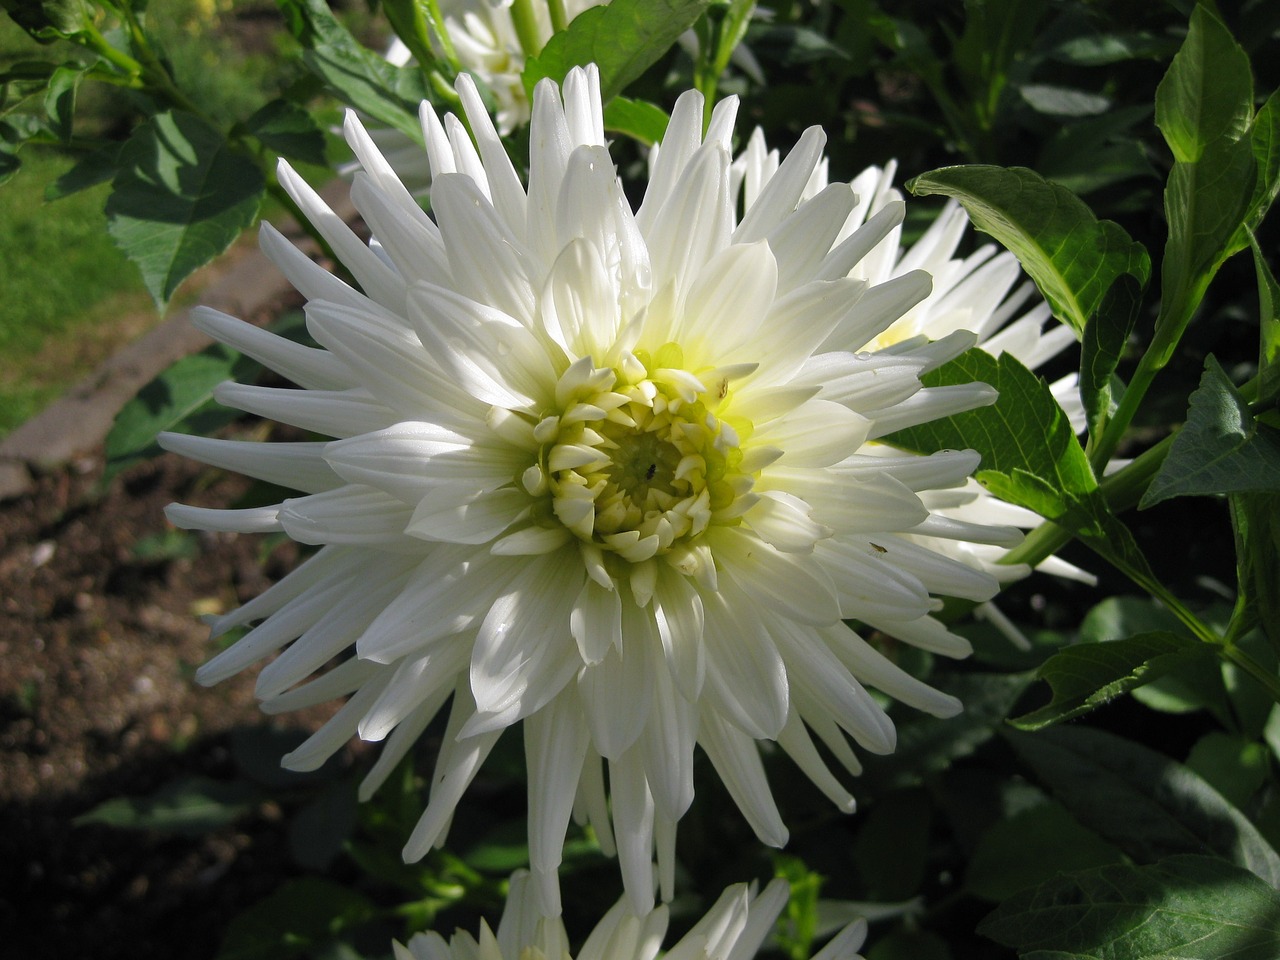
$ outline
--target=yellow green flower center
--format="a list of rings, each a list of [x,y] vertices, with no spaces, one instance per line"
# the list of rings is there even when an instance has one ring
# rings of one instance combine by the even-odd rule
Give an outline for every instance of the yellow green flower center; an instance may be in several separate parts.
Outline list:
[[[626,355],[615,367],[596,368],[587,357],[572,365],[559,380],[556,392],[558,411],[537,423],[534,434],[540,445],[538,461],[521,478],[529,494],[547,497],[552,518],[579,537],[631,562],[641,562],[701,536],[712,523],[733,521],[758,498],[750,492],[755,476],[741,470],[743,432],[750,432],[750,422],[723,416],[729,394],[727,374],[708,384],[683,368],[680,348],[669,343],[652,354],[642,351]]]

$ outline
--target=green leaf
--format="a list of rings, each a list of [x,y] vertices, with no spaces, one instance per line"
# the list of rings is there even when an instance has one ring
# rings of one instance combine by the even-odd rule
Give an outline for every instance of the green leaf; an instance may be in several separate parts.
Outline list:
[[[1233,239],[1231,246],[1232,250],[1245,248],[1251,238],[1249,234],[1258,228],[1280,191],[1280,90],[1276,90],[1267,100],[1254,118],[1250,134],[1250,144],[1256,167],[1256,180],[1241,230]]]
[[[1141,633],[1168,632],[1180,633],[1190,637],[1176,616],[1150,598],[1142,596],[1112,596],[1101,601],[1086,613],[1079,627],[1077,642],[1095,644],[1119,640]]]
[[[109,232],[118,247],[140,268],[143,280],[158,305],[164,305],[184,279],[227,249],[255,220],[266,182],[256,164],[229,147],[220,133],[196,116],[182,112],[160,113],[138,128],[120,152],[120,164],[106,208]]]
[[[324,133],[309,113],[295,104],[283,99],[277,99],[266,104],[244,122],[246,132],[257,138],[267,148],[284,157],[306,163],[321,165],[327,164]]]
[[[1124,275],[1119,278],[1107,292],[1098,310],[1086,325],[1082,341],[1079,387],[1090,437],[1100,437],[1118,399],[1116,370],[1136,321],[1141,305],[1141,287],[1132,276]]]
[[[421,142],[422,134],[417,110],[422,100],[429,98],[430,91],[422,74],[417,68],[395,67],[372,52],[361,48],[355,50],[327,46],[304,52],[303,61],[326,85],[330,93],[353,108],[403,133],[415,141]]]
[[[44,89],[55,71],[63,66],[52,60],[26,60],[7,64],[0,72],[0,85],[16,84],[20,85],[23,95]]]
[[[1257,164],[1248,141],[1217,140],[1205,147],[1201,160],[1195,163],[1175,162],[1166,185],[1164,205],[1169,234],[1161,267],[1162,296],[1177,303],[1182,309],[1165,311],[1165,315],[1185,324],[1222,263],[1249,243],[1241,230],[1248,215],[1257,177]]]
[[[1144,509],[1173,497],[1257,491],[1280,492],[1280,431],[1255,420],[1246,403],[1211,354],[1206,360],[1200,386],[1191,395],[1187,423],[1175,439],[1164,462],[1140,501],[1139,508]]]
[[[964,890],[978,897],[998,902],[1061,873],[1114,863],[1121,859],[1120,851],[1080,824],[1057,802],[1047,801],[996,822],[983,834],[968,864],[964,880]]]
[[[328,880],[307,877],[289,882],[232,921],[215,960],[275,960],[314,955],[318,950],[331,944],[343,933],[368,922],[377,915],[372,902],[355,890]]]
[[[1270,102],[1263,110],[1258,128],[1248,137],[1253,116],[1253,86],[1249,59],[1224,26],[1204,5],[1195,7],[1187,38],[1157,90],[1156,121],[1176,158],[1166,186],[1164,204],[1169,233],[1162,265],[1162,328],[1157,333],[1171,351],[1222,263],[1249,244],[1248,230],[1258,223],[1275,194],[1276,139],[1280,134],[1280,120]]]
[[[1138,59],[1163,59],[1176,51],[1166,38],[1147,31],[1126,32],[1110,30],[1105,33],[1092,33],[1074,37],[1056,46],[1051,53],[1053,57],[1067,63],[1082,66],[1100,66]]]
[[[1063,117],[1077,117],[1096,116],[1109,111],[1113,104],[1109,97],[1077,89],[1043,84],[1026,84],[1017,89],[1020,96],[1036,112],[1050,116]]]
[[[901,430],[885,438],[888,443],[927,454],[940,450],[972,448],[982,455],[983,472],[1005,476],[1010,486],[1021,491],[1023,500],[1039,503],[1042,514],[1063,510],[1063,496],[1096,490],[1096,480],[1068,419],[1043,380],[1006,352],[996,359],[978,349],[970,350],[922,378],[929,388],[982,381],[996,388],[1000,395],[994,405]]]
[[[599,67],[602,99],[606,104],[667,52],[681,34],[693,25],[710,5],[710,0],[613,0],[608,5],[589,8],[575,17],[566,29],[554,35],[539,54],[526,62],[522,79],[529,92],[545,76],[560,84],[571,68],[595,62]]]
[[[1168,671],[1151,682],[1131,690],[1132,696],[1148,708],[1166,713],[1179,714],[1207,709],[1224,725],[1234,725],[1235,719],[1221,670],[1207,667],[1196,657],[1174,663]],[[1078,637],[1080,643],[1104,643],[1148,632],[1170,632],[1190,638],[1192,634],[1167,608],[1148,597],[1118,596],[1105,599],[1088,612],[1081,624]],[[1206,654],[1212,649],[1205,647]]]
[[[1068,529],[1085,544],[1155,596],[1166,596],[1167,592],[1155,577],[1147,559],[1127,526],[1112,514],[1103,496],[1096,490],[1085,497],[1072,498],[1065,513],[1054,515],[1051,519]]]
[[[1197,661],[1200,668],[1215,669],[1215,656],[1198,640],[1166,632],[1142,634],[1104,643],[1082,643],[1059,651],[1037,670],[1037,678],[1048,682],[1052,690],[1051,703],[1009,721],[1022,730],[1036,730],[1088,712],[1122,694],[1152,681],[1189,661]]]
[[[1241,736],[1220,731],[1211,731],[1199,739],[1188,754],[1186,766],[1197,773],[1233,805],[1241,808],[1266,781],[1268,774],[1267,748],[1261,743]]]
[[[1235,722],[1219,669],[1206,669],[1195,657],[1175,664],[1169,672],[1144,686],[1132,690],[1134,698],[1147,707],[1165,713],[1188,713],[1207,708],[1223,725]],[[1190,632],[1169,610],[1146,596],[1109,596],[1086,614],[1080,626],[1079,643],[1101,644],[1148,632],[1171,632],[1190,638]]]
[[[812,946],[819,924],[818,911],[819,907],[818,896],[824,878],[812,870],[798,857],[777,853],[773,856],[775,876],[785,879],[790,889],[790,895],[785,910],[785,920],[777,924],[778,934],[778,945],[788,957],[797,960],[810,957],[812,953]]]
[[[617,96],[606,105],[603,117],[605,130],[625,134],[648,147],[660,141],[665,132],[670,116],[659,107],[646,101]]]
[[[72,820],[75,826],[97,824],[132,830],[150,830],[163,833],[201,835],[231,823],[251,810],[261,797],[252,786],[242,781],[216,781],[202,776],[191,776],[167,783],[153,794],[143,797],[114,797]]]
[[[145,386],[119,412],[105,442],[106,465],[102,483],[108,482],[121,471],[163,453],[154,440],[160,432],[173,430],[186,433],[207,434],[238,417],[239,413],[216,404],[212,398],[214,387],[226,380],[252,381],[261,368],[256,362],[221,344],[216,344],[203,351],[177,361]]]
[[[1151,863],[1171,855],[1187,853],[1221,856],[1255,873],[1273,887],[1280,885],[1280,857],[1242,814],[1194,772],[1159,753],[1109,733],[1078,726],[1048,728],[1034,734],[1006,731],[1005,735],[1021,759],[1080,823],[1113,842],[1139,863]]]
[[[49,123],[43,118],[34,114],[23,114],[13,113],[0,120],[0,150],[15,154],[30,142],[43,141],[48,143],[55,139],[49,131]]]
[[[1178,714],[1207,708],[1224,726],[1235,722],[1220,669],[1209,669],[1195,658],[1175,663],[1170,670],[1150,683],[1132,690],[1133,697],[1154,711]],[[1102,601],[1088,612],[1081,624],[1078,637],[1079,643],[1106,643],[1149,632],[1171,632],[1190,638],[1190,632],[1168,609],[1147,597],[1115,596]]]
[[[422,134],[417,112],[420,102],[430,94],[426,77],[416,65],[403,68],[392,65],[378,54],[360,44],[334,16],[325,0],[277,0],[290,31],[305,48],[303,61],[326,85],[331,93],[350,106],[398,130],[420,143]]]
[[[1253,85],[1249,59],[1222,22],[1204,5],[1197,5],[1192,14],[1186,39],[1171,63],[1156,92],[1156,123],[1178,161],[1191,164],[1200,161],[1206,147],[1219,139],[1238,140],[1247,132],[1252,117]]]
[[[72,125],[78,85],[86,69],[78,63],[68,63],[60,66],[51,74],[45,94],[44,105],[51,129],[59,139],[65,142],[72,138]]]
[[[1112,865],[1051,880],[1006,902],[979,925],[978,932],[1018,951],[1023,960],[1120,960],[1270,960],[1280,954],[1280,895],[1256,877],[1220,859],[1198,856],[1177,856],[1149,866]]]
[[[907,187],[917,195],[941,194],[959,200],[978,229],[988,233],[1014,253],[1052,307],[1055,316],[1072,327],[1079,336],[1116,278],[1129,273],[1145,286],[1151,267],[1146,250],[1113,221],[1098,221],[1086,205],[1064,187],[1045,180],[1029,168],[973,165],[942,168],[908,181]]]
[[[79,32],[86,24],[86,9],[83,0],[0,0],[0,7],[24,30],[40,42],[47,43]]]

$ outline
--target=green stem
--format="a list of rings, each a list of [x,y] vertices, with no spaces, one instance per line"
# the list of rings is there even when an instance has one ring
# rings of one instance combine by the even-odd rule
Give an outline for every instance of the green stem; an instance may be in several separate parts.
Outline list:
[[[86,38],[85,45],[104,60],[123,72],[135,81],[140,80],[144,72],[144,66],[138,61],[112,46],[93,24],[87,24],[85,28],[80,35]]]
[[[712,49],[718,32],[713,25],[708,14],[704,13],[694,28],[697,41],[697,54],[695,58],[693,74],[694,87],[702,94],[704,104],[702,125],[704,134],[708,128],[715,101],[718,84],[718,76],[713,63],[714,56]]]
[[[1090,454],[1090,462],[1096,472],[1101,472],[1119,445],[1155,377],[1169,362],[1196,309],[1202,300],[1212,275],[1199,279],[1193,284],[1184,286],[1162,304],[1155,323],[1155,332],[1129,383],[1114,415],[1105,427],[1100,440]]]
[[[1167,362],[1167,357],[1161,357],[1156,349],[1159,338],[1158,333],[1139,362],[1138,367],[1126,389],[1114,415],[1107,423],[1101,438],[1090,454],[1090,462],[1096,473],[1101,471],[1110,460],[1137,411],[1152,381]]]
[[[695,86],[703,95],[704,101],[703,132],[704,136],[708,128],[714,107],[718,84],[718,78],[713,75],[701,77],[700,81],[695,81]]]
[[[446,59],[455,74],[461,71],[461,65],[455,48],[452,42],[445,19],[440,8],[438,0],[425,0],[425,5],[428,18],[444,53]]]
[[[568,26],[569,20],[564,0],[549,0],[548,5],[553,32],[557,33],[563,31]]]
[[[1163,463],[1173,442],[1174,435],[1169,435],[1143,453],[1122,469],[1100,481],[1100,490],[1113,512],[1119,513],[1135,505]],[[1010,564],[1020,563],[1035,566],[1065,546],[1072,538],[1072,534],[1050,521],[1046,521],[1029,533],[1022,543],[1008,552],[1000,562]]]
[[[513,0],[510,8],[514,25],[523,53],[527,59],[536,57],[541,52],[542,44],[532,0]]]
[[[1153,577],[1147,576],[1140,571],[1128,568],[1121,568],[1124,573],[1135,583],[1147,591],[1150,595],[1161,603],[1190,630],[1195,637],[1204,643],[1221,647],[1225,644],[1223,639],[1199,618],[1159,581]]]
[[[141,80],[144,88],[148,88],[174,106],[207,120],[205,113],[177,87],[168,71],[156,54],[144,29],[136,16],[130,2],[120,4],[120,10],[129,33],[130,41],[141,59],[135,59],[113,48],[95,28],[90,27],[91,47],[102,56],[117,66],[126,63],[131,66],[130,73]]]
[[[1112,512],[1120,512],[1137,502],[1164,461],[1172,445],[1174,436],[1170,435],[1100,484],[1100,491]],[[1111,559],[1113,565],[1164,605],[1200,639],[1218,646],[1224,642],[1158,580],[1140,570]],[[1047,521],[1038,527],[1017,547],[1012,550],[1002,559],[1001,563],[1024,563],[1034,566],[1067,544],[1074,537],[1067,529]]]

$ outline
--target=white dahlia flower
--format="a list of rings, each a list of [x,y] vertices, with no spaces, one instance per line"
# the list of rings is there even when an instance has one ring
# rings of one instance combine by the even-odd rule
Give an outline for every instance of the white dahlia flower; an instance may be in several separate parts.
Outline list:
[[[924,270],[934,278],[931,293],[873,339],[867,348],[907,355],[925,347],[937,357],[941,340],[964,349],[973,344],[994,356],[1007,352],[1033,371],[1078,341],[1069,327],[1053,321],[1049,304],[1039,299],[1027,307],[1036,290],[1012,254],[988,243],[962,258],[955,256],[970,222],[962,206],[951,200],[925,232],[909,249],[901,246],[901,226],[895,226],[849,273],[877,285],[915,270]],[[920,492],[930,511],[963,522],[1010,525],[1029,530],[1043,522],[1034,512],[999,500],[971,479],[962,488]],[[897,163],[891,160],[885,167],[869,166],[850,181],[859,200],[840,234],[848,236],[879,213],[903,203],[903,195],[894,185]],[[767,147],[762,131],[758,127],[733,165],[734,189],[748,209],[780,166],[780,155]],[[954,541],[943,549],[965,556],[1004,583],[1026,575],[1026,566],[1000,564],[1006,549],[997,545]],[[1072,372],[1051,384],[1050,389],[1078,432],[1084,428],[1084,413],[1078,392],[1078,376]],[[1052,555],[1037,566],[1040,571],[1093,584],[1094,576]],[[816,166],[802,195],[806,200],[826,187],[828,166],[825,156]],[[993,605],[984,603],[979,610],[1017,640],[1021,637]]]
[[[638,211],[629,206],[604,141],[597,71],[587,68],[535,90],[528,187],[521,183],[469,78],[457,85],[477,146],[458,119],[422,107],[435,221],[414,203],[353,115],[346,133],[362,164],[351,197],[376,239],[364,245],[285,164],[279,178],[364,291],[324,272],[264,223],[262,246],[307,299],[306,322],[320,349],[299,345],[209,309],[196,322],[219,340],[261,361],[304,389],[222,384],[220,402],[337,439],[267,444],[166,435],[168,449],[303,491],[277,505],[228,511],[173,505],[168,517],[181,528],[283,533],[321,549],[269,591],[214,622],[214,634],[258,623],[197,673],[211,684],[279,651],[256,682],[269,713],[350,695],[343,709],[284,762],[295,770],[315,768],[353,735],[387,742],[362,791],[373,791],[447,701],[452,701],[427,808],[404,849],[411,860],[444,841],[455,806],[503,731],[522,720],[528,771],[531,864],[549,914],[557,912],[556,872],[569,817],[591,823],[607,853],[616,850],[634,913],[652,905],[654,851],[664,900],[672,896],[676,824],[693,799],[694,744],[700,745],[759,838],[776,847],[787,839],[755,741],[774,740],[841,810],[855,803],[814,747],[812,732],[851,773],[860,769],[848,739],[874,754],[894,749],[894,725],[863,684],[939,717],[956,713],[961,704],[904,673],[841,621],[852,618],[936,654],[963,657],[970,647],[931,616],[940,593],[985,602],[999,589],[995,577],[944,551],[951,540],[1013,544],[1021,532],[932,515],[921,493],[961,487],[979,460],[972,451],[888,455],[872,440],[896,429],[992,402],[995,393],[983,383],[923,389],[917,375],[939,359],[924,347],[905,355],[863,349],[930,294],[931,277],[918,269],[876,284],[848,274],[901,220],[902,204],[892,205],[840,240],[858,197],[846,182],[800,200],[825,143],[821,129],[810,129],[739,219],[731,197],[732,98],[717,105],[704,138],[700,93],[680,97]]]
[[[406,946],[393,943],[395,960],[573,960],[565,928],[559,918],[543,918],[529,873],[521,871],[512,876],[507,901],[496,933],[482,920],[477,938],[459,929],[448,942],[435,931],[415,935]],[[784,880],[774,880],[758,895],[745,884],[730,886],[701,920],[661,956],[666,960],[749,960],[756,955],[788,901],[788,886]],[[623,899],[610,909],[578,950],[575,960],[654,960],[658,957],[669,919],[665,905],[635,915]],[[866,935],[866,921],[859,920],[843,928],[812,960],[862,960],[857,953]]]

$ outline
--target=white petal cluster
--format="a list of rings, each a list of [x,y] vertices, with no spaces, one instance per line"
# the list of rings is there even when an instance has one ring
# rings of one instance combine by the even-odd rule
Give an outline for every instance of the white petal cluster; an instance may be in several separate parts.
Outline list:
[[[934,277],[931,293],[875,338],[868,348],[903,354],[954,349],[951,344],[975,345],[996,357],[1006,352],[1034,371],[1077,341],[1069,327],[1053,322],[1048,304],[1038,299],[1027,307],[1036,290],[1012,254],[987,243],[962,258],[956,255],[970,222],[959,203],[951,201],[909,249],[902,246],[900,225],[893,227],[850,273],[876,285],[919,269]],[[1034,512],[1000,501],[971,479],[963,488],[920,493],[931,512],[963,523],[1008,525],[1030,530],[1042,521]],[[869,166],[850,181],[860,199],[846,224],[845,231],[884,216],[896,218],[904,197],[894,185],[896,161],[883,167]],[[749,207],[780,166],[780,154],[768,148],[762,132],[757,128],[734,163],[734,175],[740,179],[745,206]],[[1026,574],[1026,567],[999,563],[1006,549],[997,545],[956,540],[947,548],[1006,583]],[[1049,386],[1078,432],[1084,427],[1084,414],[1078,394],[1078,376],[1072,372]],[[1092,584],[1094,577],[1057,557],[1049,557],[1036,569]],[[802,196],[811,198],[828,185],[825,156],[816,166]],[[982,608],[991,618],[1001,619],[999,613],[986,603]]]
[[[483,920],[476,938],[460,929],[447,941],[436,932],[417,934],[405,945],[393,943],[395,960],[572,960],[565,928],[559,918],[545,918],[540,914],[534,886],[528,873],[518,871],[511,879],[507,901],[496,934]],[[788,887],[784,880],[775,880],[757,895],[745,883],[729,887],[706,914],[678,942],[662,954],[664,960],[751,960],[765,941],[787,901]],[[576,954],[576,960],[657,960],[668,922],[667,907],[660,906],[636,916],[622,899],[601,920]],[[857,953],[866,935],[866,921],[856,921],[843,929],[814,956],[812,960],[862,960]]]
[[[259,444],[167,435],[168,449],[302,491],[282,504],[229,512],[175,504],[168,515],[178,526],[241,532],[281,531],[319,551],[270,590],[214,623],[214,634],[256,624],[197,674],[211,684],[271,655],[256,685],[269,713],[348,697],[334,718],[284,761],[294,769],[315,768],[353,735],[387,743],[362,788],[367,797],[447,703],[448,719],[426,810],[404,849],[411,860],[444,841],[455,807],[503,731],[521,721],[528,766],[530,861],[546,914],[558,913],[556,874],[569,818],[591,824],[605,851],[617,854],[633,913],[651,908],[655,883],[672,897],[676,824],[692,802],[695,745],[701,747],[760,840],[777,847],[788,839],[756,743],[773,740],[836,805],[852,811],[855,801],[818,752],[814,736],[850,774],[861,769],[853,747],[884,754],[895,748],[894,725],[865,686],[940,717],[961,706],[907,674],[841,621],[854,620],[938,655],[964,657],[970,646],[932,617],[939,594],[988,601],[999,583],[951,542],[1017,543],[1019,530],[957,521],[930,510],[928,497],[963,488],[979,459],[971,450],[909,456],[872,442],[894,430],[992,402],[985,384],[923,389],[918,375],[967,346],[965,336],[903,351],[873,345],[931,295],[932,278],[918,268],[864,278],[858,266],[902,221],[899,202],[862,221],[857,190],[838,182],[805,196],[823,153],[823,131],[812,128],[763,184],[735,177],[729,146],[737,101],[718,103],[704,136],[699,93],[679,98],[638,210],[627,201],[606,147],[597,72],[592,67],[535,90],[527,187],[516,173],[470,79],[457,84],[475,142],[459,119],[422,108],[434,217],[420,210],[353,116],[346,136],[362,164],[351,197],[376,239],[363,244],[286,165],[279,178],[359,284],[359,291],[319,268],[265,224],[262,246],[307,299],[307,327],[321,348],[298,345],[208,309],[196,315],[203,330],[291,379],[301,390],[224,383],[215,394],[222,403],[334,438],[330,441]]]

